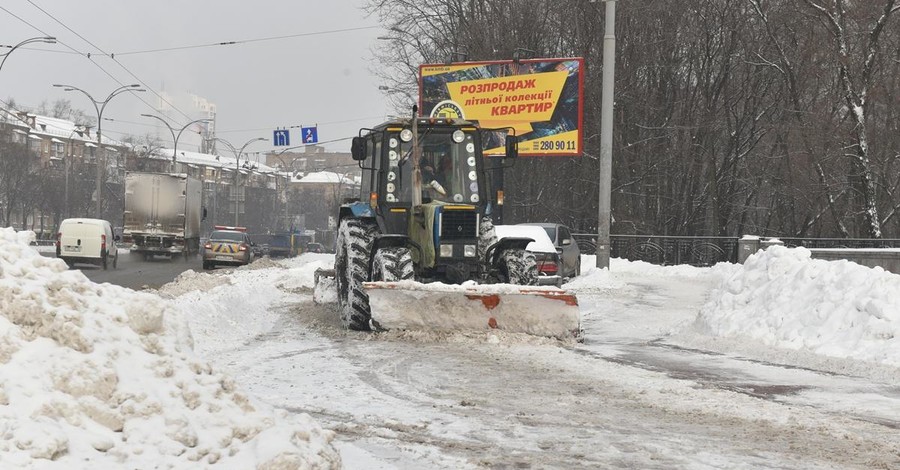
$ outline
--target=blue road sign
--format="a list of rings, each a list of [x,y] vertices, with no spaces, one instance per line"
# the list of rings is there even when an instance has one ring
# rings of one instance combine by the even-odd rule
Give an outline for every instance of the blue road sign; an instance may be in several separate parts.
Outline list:
[[[301,127],[303,143],[306,144],[317,143],[318,141],[317,131],[317,127]]]
[[[290,146],[290,137],[288,129],[282,129],[280,130],[273,130],[273,138],[274,146]]]

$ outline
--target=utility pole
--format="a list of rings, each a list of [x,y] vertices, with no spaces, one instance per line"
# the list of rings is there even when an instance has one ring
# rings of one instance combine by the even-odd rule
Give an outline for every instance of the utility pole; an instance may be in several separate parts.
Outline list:
[[[104,157],[101,161],[101,156],[105,157],[102,145],[102,136],[101,129],[103,112],[107,104],[117,95],[127,91],[134,92],[142,92],[147,90],[140,88],[139,84],[124,85],[112,91],[105,100],[101,101],[96,100],[87,92],[79,88],[69,85],[57,84],[53,84],[54,87],[62,88],[66,91],[78,91],[85,95],[91,102],[94,106],[98,117],[97,126],[97,146],[95,159],[96,169],[96,179],[95,183],[96,198],[95,217],[99,219],[103,218],[102,209],[102,194],[103,172],[107,161]]]
[[[605,33],[603,43],[601,114],[600,171],[599,179],[598,218],[598,238],[596,248],[596,267],[609,269],[610,261],[611,187],[613,124],[615,48],[615,0],[606,0],[605,17]]]
[[[240,207],[238,193],[240,182],[240,158],[247,146],[257,141],[268,141],[268,138],[256,138],[248,140],[238,151],[231,143],[226,140],[219,138],[215,138],[214,140],[224,144],[231,150],[234,155],[236,160],[235,173],[235,177],[233,189],[234,198],[234,226],[239,226],[239,211]]]

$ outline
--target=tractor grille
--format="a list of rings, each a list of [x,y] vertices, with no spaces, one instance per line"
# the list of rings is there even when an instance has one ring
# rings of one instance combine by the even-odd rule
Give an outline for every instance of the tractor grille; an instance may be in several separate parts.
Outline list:
[[[470,239],[478,237],[478,212],[470,210],[443,210],[441,213],[441,231],[440,236],[442,240],[463,239]]]

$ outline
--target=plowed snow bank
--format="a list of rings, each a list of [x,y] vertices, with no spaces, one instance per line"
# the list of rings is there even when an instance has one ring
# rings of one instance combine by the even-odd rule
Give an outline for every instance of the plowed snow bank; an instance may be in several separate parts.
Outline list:
[[[334,433],[324,430],[305,414],[293,418],[253,404],[235,388],[233,380],[216,371],[194,354],[190,334],[181,311],[160,297],[105,284],[93,284],[78,271],[69,270],[62,261],[41,256],[28,245],[34,234],[0,228],[0,460],[6,468],[42,467],[81,468],[196,468],[216,463],[228,468],[338,468],[341,460],[331,443]]]

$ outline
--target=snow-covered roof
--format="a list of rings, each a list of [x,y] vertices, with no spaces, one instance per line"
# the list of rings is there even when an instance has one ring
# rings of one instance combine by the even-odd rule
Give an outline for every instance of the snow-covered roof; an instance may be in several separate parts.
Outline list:
[[[31,131],[37,134],[64,138],[87,142],[96,142],[96,127],[92,127],[90,135],[85,134],[79,135],[77,131],[84,128],[77,125],[75,122],[64,119],[54,118],[46,116],[36,115],[35,120],[36,128]],[[126,144],[120,141],[109,138],[105,135],[101,135],[103,145],[120,146],[125,146]]]
[[[534,240],[526,247],[527,251],[545,253],[556,253],[555,247],[544,229],[538,226],[512,225],[494,225],[495,233],[498,239],[517,237],[530,238]]]
[[[302,177],[301,178],[292,180],[292,182],[307,183],[345,184],[355,184],[355,180],[348,175],[325,171],[315,172],[309,173]]]
[[[182,163],[193,164],[234,170],[236,166],[236,162],[233,156],[229,157],[225,155],[216,155],[187,151],[179,149],[176,161]],[[277,173],[276,169],[262,163],[253,162],[254,170],[261,173]],[[152,157],[162,159],[171,160],[173,153],[173,149],[163,148],[157,151]],[[240,169],[243,171],[249,171],[242,166]]]
[[[91,134],[81,133],[75,132],[84,129],[73,121],[28,113],[29,118],[33,117],[35,126],[29,133],[43,138],[59,138],[87,143],[88,142],[96,142],[96,126],[91,126]],[[0,111],[0,120],[9,124],[24,127],[29,127],[29,124],[16,114],[4,109]],[[102,135],[102,143],[106,146],[128,146],[128,144]]]

